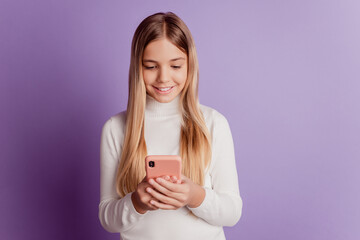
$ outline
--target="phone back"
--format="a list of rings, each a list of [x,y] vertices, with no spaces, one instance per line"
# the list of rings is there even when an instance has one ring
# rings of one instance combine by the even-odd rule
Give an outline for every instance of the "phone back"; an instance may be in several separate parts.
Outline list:
[[[146,171],[146,179],[149,180],[150,178],[154,178],[159,177],[166,175],[171,176],[176,176],[180,181],[181,177],[181,157],[177,155],[149,155],[145,157]]]

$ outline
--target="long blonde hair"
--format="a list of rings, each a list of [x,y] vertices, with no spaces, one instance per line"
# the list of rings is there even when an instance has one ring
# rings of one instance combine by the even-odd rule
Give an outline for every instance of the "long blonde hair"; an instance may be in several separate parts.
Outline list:
[[[142,58],[145,47],[152,41],[160,38],[165,37],[185,53],[187,54],[188,60],[188,70],[186,83],[180,95],[180,109],[182,113],[181,131],[180,138],[180,155],[182,159],[182,173],[196,183],[200,185],[204,185],[204,175],[211,159],[211,141],[209,131],[207,127],[199,105],[198,94],[198,83],[199,75],[197,55],[195,45],[191,33],[185,24],[178,16],[171,12],[164,13],[160,12],[149,16],[142,21],[137,28],[132,39],[131,54],[131,58],[129,72],[129,94],[126,115],[126,124],[124,138],[120,160],[117,172],[116,182],[116,186],[118,194],[123,197],[128,193],[135,191],[138,185],[145,176],[145,158],[147,154],[147,149],[144,134],[144,120],[146,100],[146,90],[142,73]]]

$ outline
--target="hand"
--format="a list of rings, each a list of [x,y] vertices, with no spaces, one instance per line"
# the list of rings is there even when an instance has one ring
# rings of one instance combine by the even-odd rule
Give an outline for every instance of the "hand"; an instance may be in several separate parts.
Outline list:
[[[154,199],[150,194],[145,191],[146,188],[152,188],[152,187],[146,180],[146,176],[138,185],[136,190],[132,193],[131,198],[133,204],[136,211],[142,214],[146,213],[149,210],[157,210],[158,208],[150,203],[151,200]]]
[[[142,214],[146,213],[149,210],[154,210],[159,209],[148,202],[152,199],[152,196],[148,194],[145,190],[146,187],[151,187],[147,181],[146,180],[146,176],[138,185],[136,190],[132,193],[131,198],[133,204],[136,211]]]
[[[182,175],[182,180],[177,180],[175,176],[172,177],[166,176],[162,178],[157,178],[156,181],[154,179],[150,179],[149,182],[153,188],[147,187],[146,191],[155,199],[150,201],[152,205],[160,209],[171,210],[177,209],[187,205],[188,206],[193,208],[199,206],[202,202],[205,196],[205,190],[199,185],[194,183],[188,178]]]

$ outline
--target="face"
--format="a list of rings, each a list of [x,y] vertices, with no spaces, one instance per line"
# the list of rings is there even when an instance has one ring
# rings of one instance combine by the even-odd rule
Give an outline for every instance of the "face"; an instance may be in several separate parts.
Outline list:
[[[187,55],[165,38],[161,38],[150,42],[145,48],[142,61],[143,78],[145,83],[147,93],[152,97],[159,102],[164,103],[172,101],[183,89],[187,78]]]

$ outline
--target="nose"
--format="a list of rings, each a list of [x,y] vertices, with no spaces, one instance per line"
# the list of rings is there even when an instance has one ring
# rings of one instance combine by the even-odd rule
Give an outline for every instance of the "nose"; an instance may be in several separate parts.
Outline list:
[[[166,82],[170,81],[170,74],[167,68],[165,67],[161,67],[159,72],[158,81],[159,82]]]

